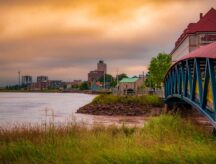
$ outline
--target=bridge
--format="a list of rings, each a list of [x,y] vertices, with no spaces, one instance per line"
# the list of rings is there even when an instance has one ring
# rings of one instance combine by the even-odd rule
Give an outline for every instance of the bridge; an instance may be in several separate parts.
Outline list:
[[[171,67],[168,71],[164,79],[165,95],[165,101],[167,105],[175,103],[180,103],[184,102],[190,105],[206,116],[213,126],[216,127],[216,41],[214,43],[204,46],[186,55],[174,64]]]

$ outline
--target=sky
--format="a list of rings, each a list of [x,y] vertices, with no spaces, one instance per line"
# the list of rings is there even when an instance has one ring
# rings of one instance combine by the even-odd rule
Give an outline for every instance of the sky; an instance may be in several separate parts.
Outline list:
[[[141,74],[147,70],[151,58],[157,56],[158,52],[170,53],[174,46],[176,40],[189,23],[198,21],[200,12],[205,13],[213,7],[216,8],[216,0],[60,0],[0,0],[0,86],[10,85],[18,83],[18,71],[21,71],[21,75],[32,75],[35,82],[37,75],[48,75],[49,79],[56,80],[72,81],[76,79],[87,80],[87,75],[90,70],[95,70],[98,60],[104,60],[108,67],[108,72],[114,76],[118,73],[126,73],[130,76]]]

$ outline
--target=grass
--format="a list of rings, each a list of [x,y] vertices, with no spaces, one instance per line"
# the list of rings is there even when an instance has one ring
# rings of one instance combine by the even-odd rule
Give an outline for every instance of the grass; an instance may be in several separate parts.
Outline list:
[[[133,104],[144,105],[159,106],[163,106],[163,102],[162,99],[157,96],[153,95],[135,96],[117,96],[109,94],[103,94],[105,95],[100,95],[94,98],[92,102],[94,104],[115,104],[119,103],[124,104]]]
[[[0,130],[0,163],[96,163],[100,164],[105,163],[216,163],[216,139],[201,129],[183,120],[179,116],[161,115],[160,117],[154,118],[147,122],[143,128],[130,128],[123,126],[119,128],[113,126],[109,127],[94,127],[90,129],[76,125],[77,124],[56,128],[51,126],[45,130],[41,127],[36,128],[18,127],[11,130]]]

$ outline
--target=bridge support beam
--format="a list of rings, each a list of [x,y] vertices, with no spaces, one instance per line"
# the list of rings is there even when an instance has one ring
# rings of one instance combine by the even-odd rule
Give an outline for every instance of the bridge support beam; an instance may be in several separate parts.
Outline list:
[[[173,114],[177,113],[181,115],[181,116],[188,117],[186,116],[190,115],[192,108],[193,107],[189,104],[183,101],[172,101],[174,102],[169,102],[165,104],[164,114],[165,113],[173,113]]]

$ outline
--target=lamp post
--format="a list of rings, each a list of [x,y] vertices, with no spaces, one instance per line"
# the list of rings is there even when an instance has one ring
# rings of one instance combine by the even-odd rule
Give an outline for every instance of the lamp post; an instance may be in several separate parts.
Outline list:
[[[18,71],[18,82],[19,84],[18,85],[20,89],[20,71]]]
[[[105,79],[106,81],[105,76],[105,71],[104,74],[104,91],[106,88],[106,85],[105,87],[106,83]]]

